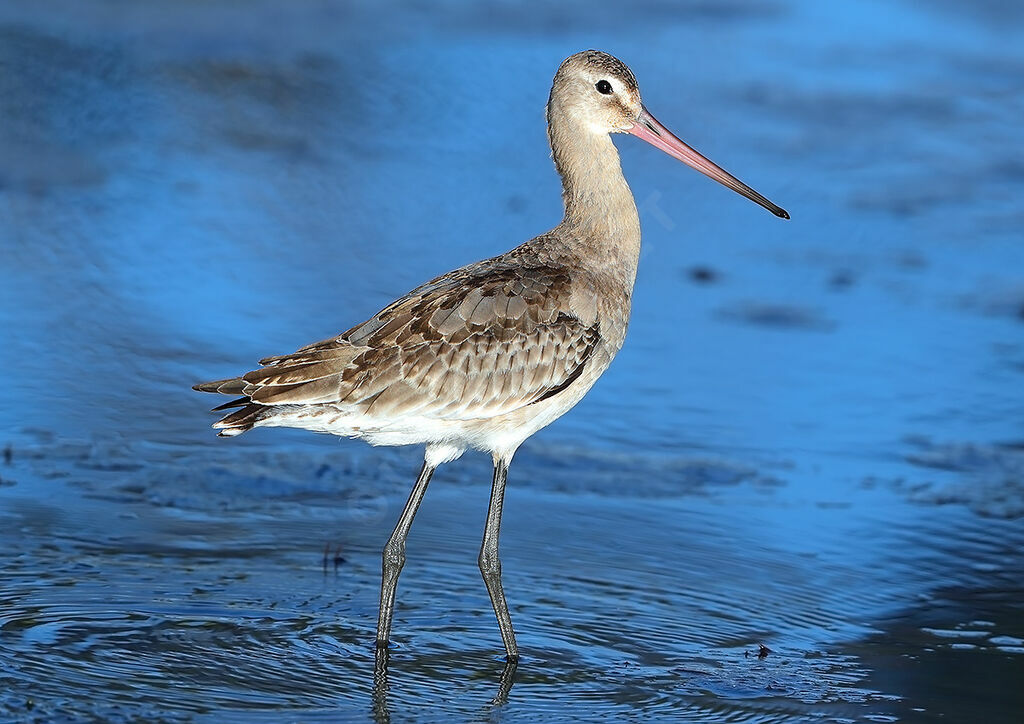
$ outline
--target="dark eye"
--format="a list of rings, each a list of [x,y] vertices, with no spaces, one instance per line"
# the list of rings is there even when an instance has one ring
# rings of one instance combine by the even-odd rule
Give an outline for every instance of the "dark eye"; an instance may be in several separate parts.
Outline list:
[[[613,91],[611,84],[606,80],[599,80],[595,85],[596,89],[603,94],[611,94]]]

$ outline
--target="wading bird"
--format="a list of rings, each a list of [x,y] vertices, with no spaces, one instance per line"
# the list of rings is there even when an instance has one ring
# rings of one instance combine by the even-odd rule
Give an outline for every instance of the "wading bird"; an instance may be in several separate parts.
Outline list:
[[[509,662],[519,655],[502,585],[498,541],[507,471],[515,451],[528,437],[575,406],[607,368],[625,340],[641,242],[639,215],[609,134],[629,132],[782,217],[790,218],[784,211],[682,142],[645,110],[633,72],[619,59],[592,49],[568,57],[556,72],[547,107],[548,134],[554,163],[563,182],[564,219],[554,228],[504,254],[451,271],[417,288],[347,331],[289,354],[261,359],[261,368],[233,378],[195,385],[196,390],[240,396],[215,410],[236,409],[214,424],[222,436],[235,436],[256,427],[292,427],[362,439],[374,445],[425,444],[425,462],[383,553],[377,646],[385,650],[389,641],[398,579],[406,558],[406,538],[435,468],[471,448],[491,453],[495,471],[478,563],[495,612]]]

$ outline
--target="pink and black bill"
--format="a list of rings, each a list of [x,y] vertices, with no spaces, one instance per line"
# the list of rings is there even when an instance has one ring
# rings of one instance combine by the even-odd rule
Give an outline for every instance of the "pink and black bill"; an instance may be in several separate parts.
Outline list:
[[[788,212],[770,201],[689,146],[677,137],[648,112],[646,108],[642,108],[639,118],[628,132],[652,145],[767,209],[780,218],[790,219]]]

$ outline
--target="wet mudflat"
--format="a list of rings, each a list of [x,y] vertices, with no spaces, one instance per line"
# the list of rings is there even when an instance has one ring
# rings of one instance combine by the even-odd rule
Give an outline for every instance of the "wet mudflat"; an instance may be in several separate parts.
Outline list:
[[[1016,721],[1024,701],[1024,269],[1019,148],[1024,52],[1010,40],[1024,19],[1003,3],[857,4],[730,2],[690,7],[563,5],[497,14],[466,6],[397,6],[388,17],[354,6],[259,3],[159,11],[100,2],[0,9],[0,342],[6,361],[0,418],[0,719],[19,721],[595,721]],[[556,63],[581,47],[603,47],[632,65],[652,111],[683,138],[791,211],[785,224],[628,137],[617,141],[644,222],[645,242],[628,345],[583,404],[525,444],[511,470],[502,543],[504,582],[525,660],[504,672],[500,639],[475,562],[489,489],[489,461],[473,454],[438,471],[410,538],[387,680],[372,675],[380,551],[417,471],[419,450],[383,449],[278,429],[217,441],[194,381],[233,374],[258,359],[337,333],[433,274],[504,250],[557,222],[561,207],[543,129],[543,106]]]

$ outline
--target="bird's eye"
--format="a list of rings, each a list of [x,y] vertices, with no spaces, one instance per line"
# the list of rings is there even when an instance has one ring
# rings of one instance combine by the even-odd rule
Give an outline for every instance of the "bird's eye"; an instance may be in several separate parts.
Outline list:
[[[595,85],[596,89],[601,93],[607,95],[612,93],[613,91],[611,84],[606,80],[599,80]]]

